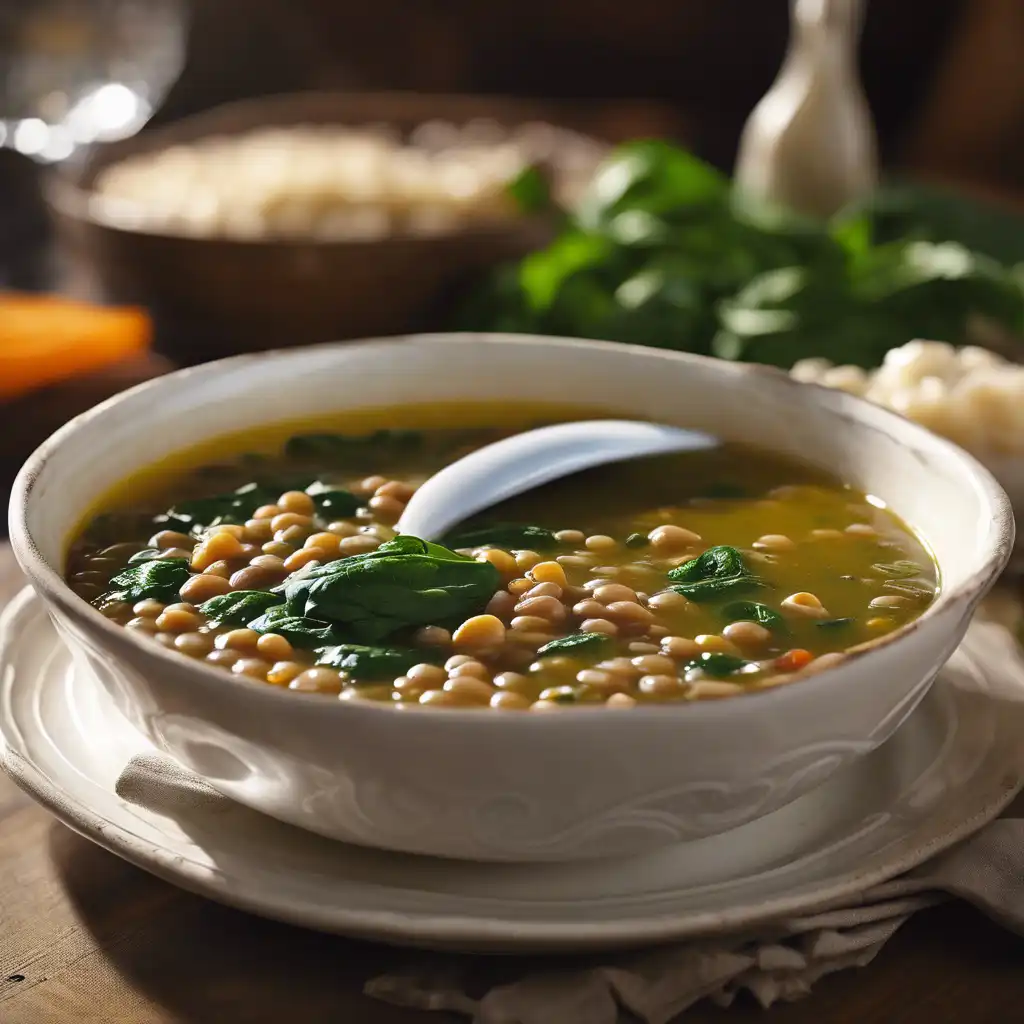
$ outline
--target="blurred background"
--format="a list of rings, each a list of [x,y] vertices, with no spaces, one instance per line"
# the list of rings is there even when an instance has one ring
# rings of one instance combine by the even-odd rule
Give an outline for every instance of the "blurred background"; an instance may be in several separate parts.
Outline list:
[[[913,212],[865,222],[877,242],[954,241],[980,257],[967,275],[973,290],[941,293],[947,320],[915,321],[903,294],[883,321],[850,298],[847,322],[883,341],[818,352],[803,334],[775,348],[721,340],[729,325],[718,311],[743,292],[743,275],[709,284],[694,269],[692,219],[676,216],[683,200],[664,192],[656,263],[602,222],[583,231],[564,218],[608,148],[632,139],[659,138],[672,150],[643,151],[646,196],[656,181],[704,181],[705,166],[679,162],[693,154],[728,186],[745,120],[779,73],[791,38],[788,0],[632,0],[627,5],[578,0],[378,0],[372,5],[332,0],[0,0],[0,419],[20,424],[0,445],[0,483],[39,438],[74,412],[136,380],[231,351],[424,328],[483,327],[588,334],[787,364],[810,354],[872,366],[908,331],[963,344],[970,315],[982,311],[995,341],[1024,331],[1019,271],[1024,249],[1024,4],[1016,0],[875,0],[863,6],[863,28],[853,55],[874,124],[882,180],[948,188],[961,205],[930,206],[915,192]],[[699,226],[749,263],[748,278],[799,261],[804,269],[838,246],[849,257],[851,229],[740,226],[718,209]],[[554,306],[540,317],[518,261],[538,251],[533,274]],[[286,196],[268,186],[272,154],[286,153],[294,179]],[[655,312],[634,297],[651,283],[651,266],[661,274]],[[223,145],[224,136],[250,139],[243,149]],[[577,264],[565,275],[566,236]],[[774,256],[757,247],[770,233]],[[721,255],[700,250],[702,267]],[[557,258],[542,256],[554,238]]]
[[[154,127],[233,100],[302,90],[391,91],[533,97],[539,100],[584,100],[606,109],[606,132],[617,136],[643,133],[648,126],[665,129],[721,169],[731,168],[744,119],[777,74],[788,36],[788,0],[636,0],[626,5],[566,0],[493,0],[485,6],[465,0],[425,3],[414,0],[383,0],[370,6],[338,0],[211,0],[195,3],[157,0],[4,0],[0,13],[0,117],[36,113],[48,63],[53,83],[60,76],[117,77],[129,62],[155,95]],[[886,0],[867,4],[858,64],[878,133],[882,163],[986,190],[1014,202],[1024,182],[1024,8],[1017,0],[933,0],[924,10],[918,0]],[[41,210],[32,207],[32,170],[6,151],[0,184],[2,237],[10,250],[17,220],[42,233]],[[97,36],[118,37],[121,56],[96,57]],[[27,262],[12,270],[7,253],[7,277],[34,283]],[[95,37],[82,29],[93,23]]]

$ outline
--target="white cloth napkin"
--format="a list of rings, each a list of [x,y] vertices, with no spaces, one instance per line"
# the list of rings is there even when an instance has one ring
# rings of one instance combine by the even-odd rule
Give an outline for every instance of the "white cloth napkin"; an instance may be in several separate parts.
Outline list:
[[[750,934],[711,938],[650,950],[567,959],[482,958],[422,953],[408,966],[408,955],[396,953],[396,969],[367,981],[365,993],[401,1006],[459,1012],[478,1024],[617,1024],[625,1010],[644,1024],[664,1024],[704,997],[726,1007],[745,988],[764,1006],[806,995],[818,979],[835,971],[867,965],[910,915],[953,896],[966,900],[1008,928],[1024,935],[1024,823],[1013,807],[965,841],[905,875],[839,901],[827,902],[800,916],[781,919]],[[208,784],[163,755],[148,752],[132,758],[115,785],[122,799],[165,815],[231,803]]]

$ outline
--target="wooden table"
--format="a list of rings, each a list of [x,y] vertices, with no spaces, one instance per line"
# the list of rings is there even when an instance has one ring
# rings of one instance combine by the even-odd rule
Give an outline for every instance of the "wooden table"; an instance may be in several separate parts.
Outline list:
[[[362,979],[396,960],[394,951],[265,921],[185,893],[116,858],[53,820],[5,778],[0,776],[0,1020],[5,1024],[348,1024],[450,1024],[461,1018],[395,1008],[361,996]],[[827,978],[803,1001],[774,1008],[766,1015],[750,1001],[726,1011],[700,1005],[684,1017],[687,1022],[808,1024],[1007,1024],[1024,1019],[1024,940],[1002,931],[965,906],[947,905],[921,914],[904,927],[871,965]]]

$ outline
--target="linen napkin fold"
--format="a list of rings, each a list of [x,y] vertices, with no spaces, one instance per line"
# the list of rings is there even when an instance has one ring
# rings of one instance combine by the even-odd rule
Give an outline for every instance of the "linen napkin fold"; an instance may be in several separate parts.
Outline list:
[[[366,994],[404,1007],[461,1013],[477,1024],[618,1024],[626,1011],[644,1024],[665,1024],[703,998],[727,1008],[744,988],[764,1007],[806,995],[818,979],[833,972],[868,964],[910,915],[953,897],[966,900],[1004,926],[1024,936],[1024,818],[1024,796],[999,817],[966,840],[906,874],[843,899],[824,902],[800,915],[782,918],[751,933],[715,937],[646,950],[568,958],[500,958],[421,953],[409,954],[395,952],[396,968],[365,983]],[[200,808],[231,810],[235,805],[194,774],[163,755],[148,751],[131,759],[117,781],[115,790],[125,801],[169,817]]]
[[[407,955],[395,953],[399,967],[365,982],[365,993],[401,1006],[461,1013],[477,1024],[617,1024],[625,1010],[644,1024],[664,1024],[703,998],[728,1007],[741,990],[748,989],[762,1006],[805,996],[819,978],[839,970],[867,965],[910,915],[955,896],[967,901],[1006,927],[1024,935],[1024,816],[1024,799],[1020,799],[998,818],[964,841],[903,876],[759,928],[755,933],[711,938],[647,950],[560,959],[470,957],[453,954],[417,953],[411,967]],[[116,792],[127,802],[169,817],[202,808],[229,810],[235,805],[195,775],[164,755],[147,751],[132,758],[117,781]]]

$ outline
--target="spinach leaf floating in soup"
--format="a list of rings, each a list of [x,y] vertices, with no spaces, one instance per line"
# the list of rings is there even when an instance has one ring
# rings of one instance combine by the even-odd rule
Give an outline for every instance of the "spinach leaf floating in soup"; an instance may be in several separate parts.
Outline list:
[[[343,644],[318,650],[316,664],[343,671],[356,682],[367,680],[390,683],[414,666],[424,662],[424,651],[413,648],[402,648],[348,644]]]
[[[723,609],[723,618],[729,623],[740,621],[748,621],[756,623],[767,629],[784,633],[787,629],[786,621],[782,614],[763,604],[750,601],[740,601],[726,605]]]
[[[540,526],[524,524],[497,523],[467,530],[453,532],[445,538],[446,544],[453,549],[490,546],[508,549],[530,549],[538,551],[549,551],[558,547],[559,543],[552,531]]]
[[[172,601],[189,576],[188,564],[184,559],[174,558],[147,561],[127,569],[110,580],[113,590],[108,596],[109,601],[136,602],[145,600],[164,601]]]
[[[284,637],[293,647],[314,649],[338,643],[339,637],[331,623],[321,620],[291,615],[285,605],[279,605],[269,609],[260,616],[247,624],[247,628],[259,634],[276,634]]]
[[[280,598],[275,594],[263,591],[243,591],[231,592],[212,598],[201,605],[200,610],[206,617],[208,625],[215,627],[225,625],[242,626],[264,614],[268,609],[280,603]]]
[[[411,537],[399,537],[370,552],[322,565],[300,579],[284,584],[283,591],[289,614],[316,618],[330,623],[356,641],[370,642],[386,638],[402,628],[437,623],[455,624],[484,607],[497,589],[501,576],[492,563],[461,556],[446,548]]]
[[[66,567],[70,585],[107,617],[171,650],[266,684],[341,699],[390,705],[513,709],[672,704],[737,695],[798,680],[823,655],[835,655],[891,632],[925,611],[938,586],[934,563],[912,532],[878,502],[809,467],[739,445],[617,464],[579,473],[513,499],[454,529],[441,544],[395,534],[394,525],[418,485],[447,462],[509,433],[509,428],[333,431],[328,428],[286,437],[283,430],[226,442],[212,457],[186,456],[194,472],[166,471],[157,487],[129,480],[75,541]],[[523,428],[539,425],[536,416],[523,412]]]
[[[690,600],[699,602],[716,600],[729,595],[762,587],[766,584],[748,569],[740,552],[731,546],[719,545],[708,550],[699,556],[670,571],[667,576],[675,584],[672,589]]]
[[[561,638],[553,640],[539,648],[537,652],[538,657],[561,655],[586,658],[595,661],[615,648],[613,637],[601,632],[581,632],[571,634]]]
[[[158,524],[182,530],[198,530],[219,525],[244,523],[259,507],[277,499],[274,492],[255,483],[248,483],[231,493],[186,501],[176,504],[156,520]]]

